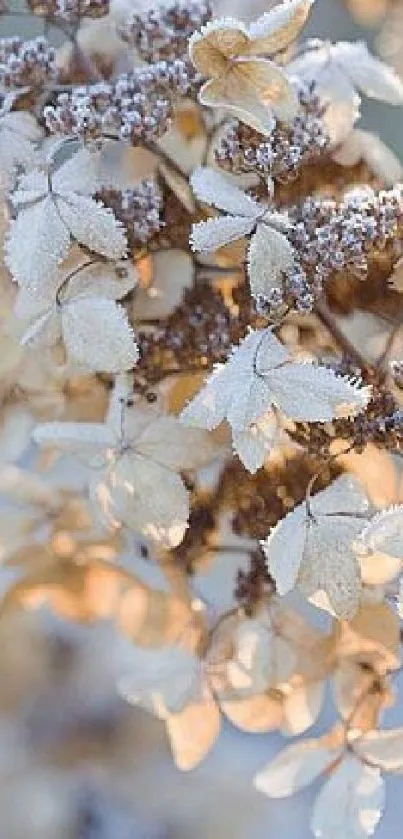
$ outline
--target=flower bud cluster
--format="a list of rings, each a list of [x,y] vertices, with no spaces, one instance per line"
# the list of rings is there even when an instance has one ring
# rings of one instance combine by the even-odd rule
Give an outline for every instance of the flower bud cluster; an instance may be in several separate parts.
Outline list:
[[[53,133],[78,136],[86,140],[93,140],[107,133],[115,133],[120,139],[133,143],[154,141],[168,130],[172,118],[174,100],[178,97],[188,95],[199,80],[187,61],[177,59],[172,62],[161,61],[147,67],[142,67],[128,74],[119,76],[113,83],[102,82],[88,87],[76,88],[73,93],[59,95],[56,104],[45,108],[44,115],[48,129]]]
[[[44,84],[49,78],[53,78],[56,74],[56,50],[50,46],[46,38],[38,37],[32,40],[24,41],[17,36],[0,39],[0,85],[7,90],[28,86],[33,87],[38,87]]]
[[[154,62],[162,60],[173,60],[177,57],[183,56],[187,53],[188,41],[189,37],[203,26],[211,17],[212,11],[210,2],[203,0],[191,0],[187,3],[182,0],[176,1],[146,10],[133,12],[119,31],[122,38],[137,48],[140,55],[146,62]]]

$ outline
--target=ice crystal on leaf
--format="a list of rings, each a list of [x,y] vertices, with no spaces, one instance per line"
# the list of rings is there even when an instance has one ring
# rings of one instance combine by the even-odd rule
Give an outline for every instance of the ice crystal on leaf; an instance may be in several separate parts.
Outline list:
[[[126,239],[122,225],[115,218],[112,212],[91,197],[99,185],[97,169],[97,159],[85,149],[81,149],[53,173],[37,169],[22,177],[12,198],[18,217],[12,222],[6,247],[7,264],[14,278],[20,286],[34,294],[42,295],[47,283],[54,283],[58,267],[68,253],[71,243],[75,241],[91,250],[111,259],[120,259],[126,255]]]
[[[368,389],[358,387],[347,379],[338,376],[331,370],[314,364],[294,362],[286,349],[274,335],[271,329],[251,331],[241,344],[235,348],[226,364],[218,365],[200,392],[183,411],[182,418],[186,424],[212,429],[226,419],[231,426],[235,448],[244,462],[257,468],[262,465],[270,447],[270,440],[279,439],[275,419],[266,419],[276,409],[291,419],[306,422],[325,422],[339,415],[353,414],[363,409],[369,397]]]
[[[202,432],[184,428],[175,417],[162,415],[154,406],[126,406],[127,396],[121,394],[121,385],[119,381],[113,395],[107,423],[45,423],[37,426],[33,433],[35,441],[42,446],[55,446],[61,450],[86,457],[94,464],[95,471],[91,491],[95,506],[101,508],[106,522],[115,527],[122,524],[169,547],[179,544],[186,530],[189,513],[189,494],[179,474],[180,470],[191,469],[211,460],[215,449]]]
[[[248,28],[238,21],[230,18],[209,22],[190,38],[189,45],[190,58],[201,75],[209,79],[199,91],[199,100],[203,105],[215,108],[223,108],[263,134],[268,134],[272,130],[276,117],[289,123],[296,114],[298,103],[296,95],[284,71],[273,62],[261,56],[273,55],[286,48],[300,33],[309,15],[313,0],[286,0],[282,4],[262,16]]]
[[[209,168],[199,168],[192,174],[191,183],[196,197],[201,201],[231,214],[225,217],[214,218],[194,225],[192,230],[191,243],[194,250],[204,253],[214,251],[242,237],[252,234],[248,256],[248,273],[252,295],[269,301],[278,294],[282,298],[282,279],[291,274],[298,263],[298,254],[286,237],[291,225],[286,214],[276,211],[252,199],[224,175]]]
[[[132,368],[139,358],[139,351],[134,339],[134,334],[124,309],[115,303],[133,289],[137,282],[137,275],[134,270],[130,271],[125,279],[118,279],[114,271],[114,266],[106,263],[93,264],[82,262],[65,278],[62,273],[53,295],[41,297],[22,287],[17,297],[16,312],[20,317],[30,321],[22,337],[22,343],[33,348],[53,347],[62,339],[69,360],[79,367],[97,372],[119,373]]]

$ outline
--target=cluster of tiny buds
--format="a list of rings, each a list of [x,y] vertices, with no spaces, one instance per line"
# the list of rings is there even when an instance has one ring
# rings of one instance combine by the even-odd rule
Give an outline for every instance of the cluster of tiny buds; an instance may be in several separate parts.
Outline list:
[[[109,0],[28,0],[29,7],[34,14],[50,19],[56,19],[64,21],[68,23],[76,23],[83,18],[97,18],[105,16],[109,11]]]
[[[162,218],[163,197],[157,182],[152,177],[141,181],[134,187],[123,190],[105,189],[99,192],[97,196],[104,204],[112,209],[116,217],[123,223],[126,228],[130,250],[134,251],[143,246],[157,233],[163,228],[164,222]]]
[[[329,143],[323,123],[323,107],[315,93],[314,87],[298,89],[300,108],[297,116],[291,125],[277,122],[270,136],[265,138],[253,129],[239,122],[233,122],[221,138],[215,153],[216,162],[227,171],[240,172],[256,172],[267,180],[269,178],[279,182],[286,182],[295,178],[301,166],[318,158]]]
[[[173,102],[176,97],[187,95],[199,81],[188,62],[177,59],[172,62],[162,61],[148,67],[142,67],[129,74],[120,76],[112,83],[103,82],[89,87],[75,89],[72,93],[59,95],[56,104],[44,108],[44,116],[48,130],[54,133],[78,136],[86,140],[93,140],[100,137],[105,133],[115,132],[120,139],[136,144],[155,140],[167,131],[171,123]]]
[[[56,50],[50,46],[46,38],[40,37],[25,42],[17,36],[5,38],[0,39],[0,85],[7,90],[22,87],[39,87],[50,78],[54,78],[56,74]]]
[[[177,0],[149,10],[133,12],[119,31],[122,38],[137,48],[142,59],[149,62],[164,60],[172,60],[187,53],[188,40],[195,30],[199,30],[212,16],[211,4],[206,0]]]
[[[356,190],[347,194],[341,203],[330,200],[311,197],[289,212],[292,223],[289,238],[299,256],[302,272],[300,280],[300,292],[306,295],[306,278],[308,278],[310,290],[314,298],[320,295],[324,284],[331,276],[340,272],[347,272],[351,275],[363,279],[367,276],[370,258],[378,251],[382,251],[395,240],[402,238],[403,212],[403,187],[399,186],[393,189],[381,192],[376,195],[370,190]],[[298,291],[298,281],[294,277],[293,286],[288,289],[293,295]]]

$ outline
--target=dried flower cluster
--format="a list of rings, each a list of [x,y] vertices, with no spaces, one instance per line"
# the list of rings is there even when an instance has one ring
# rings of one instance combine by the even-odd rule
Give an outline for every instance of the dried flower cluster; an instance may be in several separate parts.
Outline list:
[[[294,42],[301,36],[315,0],[283,0],[252,23],[214,17],[210,3],[198,0],[133,7],[123,23],[112,7],[107,22],[119,44],[105,78],[99,24],[81,27],[82,18],[107,15],[104,1],[29,4],[71,40],[71,50],[57,53],[43,38],[25,43],[15,36],[0,41],[0,169],[3,204],[0,314],[1,380],[0,494],[7,511],[0,518],[0,626],[25,610],[49,608],[61,618],[79,623],[106,622],[126,648],[118,663],[118,693],[163,720],[177,767],[189,771],[209,754],[225,717],[243,731],[301,735],[319,719],[329,681],[339,721],[327,735],[290,745],[254,778],[256,789],[273,798],[287,797],[323,774],[324,784],[313,809],[312,832],[322,839],[366,839],[384,812],[382,772],[403,772],[403,729],[381,729],[383,711],[392,701],[392,681],[399,670],[403,595],[403,500],[400,467],[403,440],[402,279],[403,251],[403,168],[397,157],[380,139],[357,127],[362,96],[403,106],[403,81],[362,43]],[[78,809],[79,836],[99,836],[90,826],[101,805],[89,793]],[[327,619],[310,623],[304,601]]]

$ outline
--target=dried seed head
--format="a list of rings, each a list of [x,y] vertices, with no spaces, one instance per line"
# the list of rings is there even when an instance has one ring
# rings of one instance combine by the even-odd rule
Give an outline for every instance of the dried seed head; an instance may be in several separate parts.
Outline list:
[[[141,57],[148,62],[154,62],[162,60],[171,60],[187,54],[188,40],[195,30],[200,29],[211,18],[212,10],[210,2],[202,0],[192,0],[188,2],[178,0],[169,4],[165,4],[140,12],[133,12],[118,32],[123,39],[136,47]]]
[[[7,90],[26,86],[35,87],[42,86],[49,78],[56,76],[56,51],[43,36],[24,42],[20,37],[12,37],[0,39],[0,84]]]

